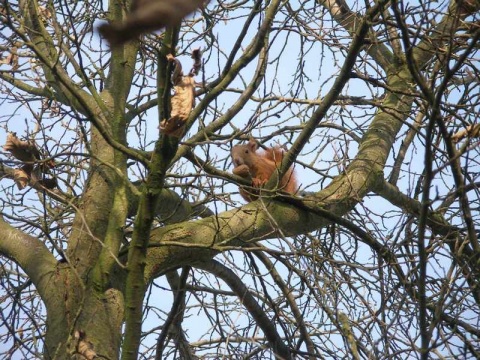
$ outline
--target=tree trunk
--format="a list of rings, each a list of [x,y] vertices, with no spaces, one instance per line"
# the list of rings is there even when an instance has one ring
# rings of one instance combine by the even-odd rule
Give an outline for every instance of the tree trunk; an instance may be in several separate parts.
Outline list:
[[[47,317],[44,355],[45,359],[84,359],[94,353],[102,358],[118,359],[121,339],[121,328],[123,319],[124,305],[123,295],[120,291],[111,288],[104,292],[96,292],[91,285],[87,291],[85,286],[79,283],[78,278],[73,272],[69,271],[66,264],[60,263],[52,280],[52,294],[46,298]]]

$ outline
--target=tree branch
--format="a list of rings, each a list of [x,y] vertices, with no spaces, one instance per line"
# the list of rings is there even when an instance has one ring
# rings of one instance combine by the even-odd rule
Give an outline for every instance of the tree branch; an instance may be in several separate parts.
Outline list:
[[[261,328],[269,342],[276,356],[279,356],[283,359],[291,359],[290,351],[278,333],[275,326],[267,315],[257,302],[246,286],[234,272],[215,260],[197,263],[195,267],[205,270],[222,279],[236,294],[238,298],[256,321],[257,325]]]
[[[38,239],[28,235],[6,223],[0,215],[0,247],[0,254],[14,260],[25,272],[30,278],[44,300],[51,296],[51,285],[50,278],[54,273],[57,263],[57,261],[44,244]]]

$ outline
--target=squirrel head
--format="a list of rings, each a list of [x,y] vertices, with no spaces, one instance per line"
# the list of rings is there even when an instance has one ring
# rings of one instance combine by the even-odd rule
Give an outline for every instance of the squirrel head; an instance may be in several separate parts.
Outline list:
[[[258,148],[258,143],[251,137],[247,144],[237,145],[232,148],[231,153],[233,163],[235,168],[236,167],[243,165],[251,166],[253,162],[252,160],[257,157],[256,151]]]

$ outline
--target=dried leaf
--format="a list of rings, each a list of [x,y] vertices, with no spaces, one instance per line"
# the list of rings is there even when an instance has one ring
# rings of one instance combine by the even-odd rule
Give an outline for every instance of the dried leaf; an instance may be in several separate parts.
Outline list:
[[[195,93],[194,88],[195,83],[193,77],[185,76],[174,87],[175,93],[171,99],[171,117],[167,120],[162,121],[160,128],[162,132],[171,135],[179,133],[179,131],[185,124],[194,105],[194,97]],[[178,137],[182,135],[181,132]]]
[[[20,339],[23,339],[24,335],[24,332],[23,327],[20,327],[17,331],[18,335]]]
[[[118,46],[128,41],[136,38],[143,33],[157,30],[169,26],[175,26],[179,24],[183,18],[204,4],[205,0],[134,0],[132,4],[131,12],[122,23],[105,24],[99,27],[99,31],[109,42],[111,46]]]
[[[170,118],[162,121],[160,125],[160,131],[165,134],[179,138],[183,135],[185,125],[191,111],[195,103],[195,81],[193,76],[197,73],[201,63],[201,57],[199,49],[193,51],[192,58],[196,59],[194,66],[190,73],[186,76],[182,73],[182,67],[180,61],[170,54],[167,55],[167,59],[172,62],[175,62],[175,67],[172,79],[174,86],[174,94],[171,99],[171,111]]]
[[[12,69],[13,70],[17,70],[19,66],[18,61],[18,57],[17,52],[18,48],[16,46],[12,46],[10,50],[10,54],[7,57],[0,60],[0,64],[4,64],[11,65]]]
[[[52,15],[51,11],[46,7],[44,6],[39,6],[38,8],[40,17],[45,21],[49,19],[51,19]]]
[[[33,162],[37,161],[41,159],[40,153],[38,149],[34,143],[29,141],[23,141],[18,138],[15,133],[8,133],[7,138],[5,145],[3,146],[4,150],[9,152],[17,159],[23,162]]]
[[[20,169],[14,169],[14,180],[20,190],[26,187],[30,183],[32,187],[38,184],[48,189],[52,189],[57,186],[57,182],[55,178],[44,178],[43,173],[48,173],[51,168],[55,167],[55,163],[52,159],[36,164],[34,164],[42,159],[41,154],[33,141],[23,141],[18,138],[15,133],[9,133],[5,144],[3,148],[5,151],[9,151],[15,158],[25,163]]]
[[[86,337],[85,332],[76,330],[74,334],[75,338],[78,342],[77,348],[77,352],[82,355],[88,360],[92,360],[96,358],[97,354],[96,353],[93,349],[93,344],[85,339]]]
[[[28,184],[29,182],[29,174],[22,168],[20,169],[14,169],[14,180],[17,185],[18,189],[21,190],[25,188]]]
[[[82,355],[88,360],[94,360],[97,354],[92,348],[92,344],[83,340],[79,342],[78,347],[78,352]]]

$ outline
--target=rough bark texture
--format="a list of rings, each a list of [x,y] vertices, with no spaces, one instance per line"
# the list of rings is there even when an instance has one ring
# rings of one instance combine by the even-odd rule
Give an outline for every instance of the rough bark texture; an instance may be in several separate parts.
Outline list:
[[[480,299],[476,277],[480,272],[476,263],[478,247],[473,226],[469,229],[468,246],[458,252],[459,230],[450,226],[440,213],[431,213],[427,199],[421,205],[416,199],[404,198],[392,184],[386,184],[384,170],[421,90],[434,105],[436,100],[423,87],[417,70],[435,59],[435,52],[458,27],[461,21],[478,10],[478,4],[464,1],[459,9],[454,1],[431,37],[408,49],[404,57],[398,48],[391,49],[376,40],[372,24],[385,15],[387,0],[368,7],[363,15],[352,12],[340,1],[318,1],[351,36],[345,59],[331,88],[299,128],[290,151],[273,163],[280,176],[291,173],[291,166],[352,77],[355,62],[361,52],[366,52],[384,72],[384,94],[359,143],[356,154],[323,189],[304,197],[278,196],[269,191],[275,179],[267,182],[258,199],[246,205],[226,211],[206,209],[201,202],[191,204],[167,187],[186,183],[165,180],[183,156],[212,176],[238,181],[242,185],[248,185],[246,181],[210,166],[208,160],[202,162],[192,154],[193,145],[212,139],[218,143],[231,141],[220,132],[252,97],[264,78],[269,59],[269,34],[282,20],[274,20],[280,8],[288,5],[281,1],[255,2],[251,15],[245,17],[244,24],[250,24],[260,11],[256,36],[246,42],[247,27],[241,32],[219,75],[198,91],[201,98],[196,107],[193,75],[184,76],[178,63],[173,78],[174,96],[170,95],[172,66],[166,55],[174,52],[181,39],[178,28],[169,28],[158,43],[156,67],[158,97],[153,103],[157,108],[163,134],[158,134],[152,151],[137,150],[127,142],[131,112],[139,117],[145,109],[132,109],[130,102],[142,45],[136,42],[123,43],[146,31],[177,23],[202,4],[198,1],[187,4],[169,21],[152,21],[152,15],[166,11],[163,7],[151,13],[137,5],[129,16],[120,1],[109,0],[109,15],[120,34],[110,37],[113,47],[101,89],[74,63],[72,77],[58,60],[62,48],[46,29],[50,17],[41,16],[38,1],[20,1],[19,12],[24,25],[17,33],[38,60],[49,89],[31,89],[9,74],[2,73],[2,78],[33,95],[49,96],[74,110],[77,122],[89,122],[89,133],[83,139],[90,161],[85,165],[87,181],[79,194],[50,191],[41,195],[65,203],[73,219],[64,235],[68,243],[47,247],[41,223],[38,238],[14,228],[5,218],[0,219],[0,253],[20,266],[33,283],[46,307],[45,359],[98,358],[119,359],[136,359],[139,353],[145,296],[149,285],[157,278],[183,266],[197,266],[224,279],[259,323],[275,353],[287,358],[295,348],[281,342],[278,325],[272,323],[252,295],[230,269],[211,261],[217,254],[233,249],[248,250],[262,240],[308,234],[334,222],[354,231],[341,221],[373,191],[416,218],[420,218],[438,233],[448,234],[448,245],[455,261],[463,266],[476,300]],[[210,123],[199,125],[199,132],[179,143],[191,124],[187,120],[199,120],[210,111],[219,95],[229,87],[243,69],[252,64],[251,81],[243,80],[246,89],[231,108],[218,110]],[[379,260],[389,265],[412,297],[423,296],[422,312],[436,309],[425,301],[425,294],[410,287],[393,253],[380,241],[373,241],[368,233],[357,230],[361,241],[369,245]],[[339,313],[342,332],[352,353],[368,352],[356,343],[347,316]],[[176,325],[178,347],[185,347],[184,353],[194,355],[188,347],[179,321]],[[295,314],[312,359],[313,343],[304,328],[299,310]],[[0,175],[19,180],[22,175],[2,163]],[[129,176],[136,171],[147,174],[140,182],[132,183]],[[469,228],[468,200],[463,198],[462,210]],[[47,204],[48,214],[54,218],[56,208]],[[41,161],[39,156],[24,159],[16,155],[22,161]],[[453,328],[455,320],[439,316]],[[464,190],[458,181],[462,175],[458,167],[457,189]],[[456,152],[447,155],[454,164]],[[428,350],[423,346],[422,356],[428,357]],[[472,38],[478,39],[478,30],[473,30]],[[423,331],[423,345],[429,344]],[[143,26],[133,31],[139,21]],[[459,132],[456,141],[466,134]],[[106,70],[102,63],[98,71]]]

